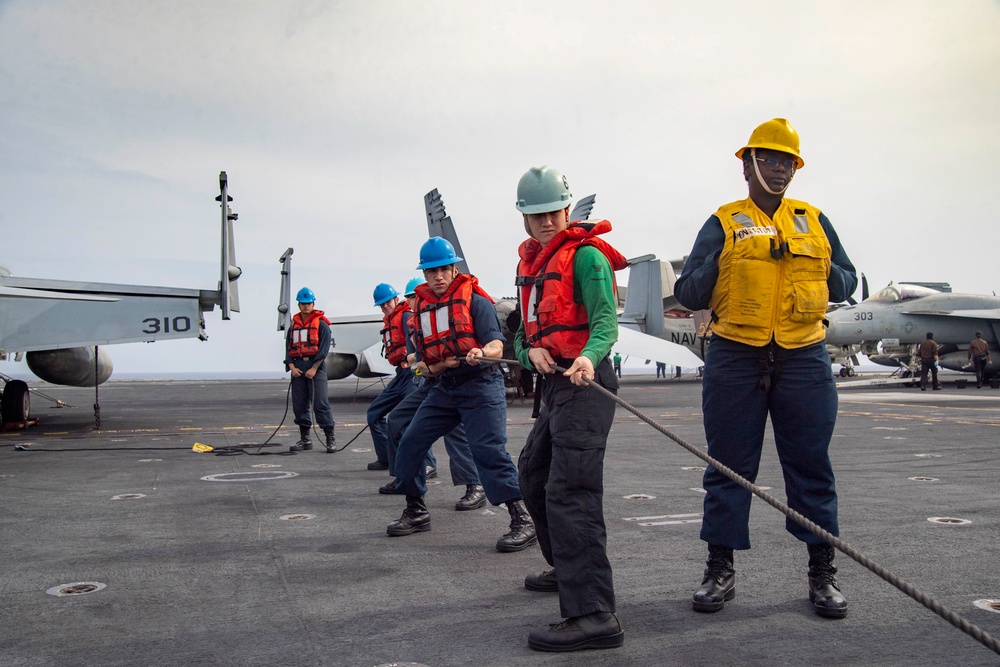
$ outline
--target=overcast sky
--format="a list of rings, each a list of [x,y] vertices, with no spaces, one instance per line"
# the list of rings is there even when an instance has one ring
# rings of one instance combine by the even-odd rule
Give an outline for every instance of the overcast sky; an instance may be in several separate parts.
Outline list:
[[[687,254],[701,225],[721,204],[747,196],[740,163],[734,156],[758,123],[784,116],[799,130],[805,164],[787,193],[823,208],[873,290],[893,280],[948,281],[956,291],[991,293],[998,288],[996,253],[1000,239],[995,207],[1000,164],[1000,2],[992,1],[638,2],[312,1],[0,0],[0,263],[19,276],[215,289],[219,277],[218,172],[227,171],[234,204],[242,312],[223,323],[217,310],[206,317],[209,339],[109,347],[117,372],[281,370],[282,339],[275,329],[281,252],[294,246],[293,284],[311,286],[328,316],[373,313],[372,288],[385,280],[400,289],[412,276],[426,232],[422,195],[437,187],[459,231],[470,267],[493,296],[511,296],[517,246],[525,234],[514,204],[517,179],[530,166],[549,164],[565,172],[575,196],[598,193],[593,217],[611,219],[615,230],[607,238],[629,258],[649,252],[670,260]],[[0,372],[15,372],[13,362],[1,362]]]

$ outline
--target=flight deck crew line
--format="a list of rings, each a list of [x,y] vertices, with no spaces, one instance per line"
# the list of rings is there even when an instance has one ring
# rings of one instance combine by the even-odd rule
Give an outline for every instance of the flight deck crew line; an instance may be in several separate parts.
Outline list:
[[[484,356],[501,357],[504,339],[492,300],[479,286],[476,277],[459,273],[456,263],[461,261],[448,241],[440,237],[432,237],[421,246],[419,268],[428,282],[416,287],[415,318],[417,369],[429,378],[430,389],[400,440],[395,462],[396,485],[406,496],[407,505],[400,519],[389,524],[386,532],[392,537],[430,529],[430,516],[424,501],[426,490],[423,461],[433,442],[461,423],[465,426],[471,452],[488,500],[494,505],[506,504],[511,518],[510,531],[499,538],[495,547],[502,552],[519,551],[536,542],[535,529],[521,499],[517,471],[506,449],[506,401],[503,377],[495,365],[481,363]]]
[[[705,357],[702,405],[709,455],[753,483],[757,477],[767,417],[769,413],[790,507],[835,536],[839,535],[835,481],[828,450],[836,419],[838,401],[822,324],[828,303],[847,300],[857,286],[856,272],[829,220],[816,206],[783,197],[786,189],[804,162],[799,153],[799,136],[786,119],[777,118],[759,125],[736,155],[742,162],[749,198],[722,206],[703,226],[674,289],[678,301],[690,310],[712,309],[713,335]],[[750,493],[709,465],[704,474],[705,497],[701,539],[708,543],[708,557],[701,587],[693,594],[694,611],[717,612],[736,595],[733,550],[749,549]],[[834,548],[788,518],[785,528],[808,546],[808,596],[819,616],[838,618],[847,614],[847,602],[835,581]]]
[[[317,421],[324,432],[327,453],[335,452],[334,421],[329,401],[328,384],[325,362],[332,343],[330,324],[323,311],[315,310],[315,294],[307,287],[302,287],[296,297],[300,311],[294,315],[286,339],[286,354],[284,362],[287,370],[291,372],[291,391],[295,423],[300,427],[300,440],[290,447],[290,451],[301,451],[313,449],[310,434],[312,423],[310,411],[314,411]]]
[[[624,644],[624,632],[617,618],[611,566],[606,553],[606,530],[603,512],[603,467],[608,435],[614,419],[615,402],[586,387],[592,381],[615,393],[620,385],[609,355],[618,335],[614,271],[626,268],[626,259],[599,236],[612,230],[608,221],[570,223],[570,194],[566,177],[552,167],[531,168],[518,183],[516,204],[530,238],[520,245],[517,281],[521,323],[514,339],[515,351],[522,367],[540,372],[543,406],[520,454],[518,466],[524,500],[536,525],[538,541],[544,558],[553,569],[526,577],[524,586],[530,590],[558,592],[563,622],[529,632],[528,646],[539,651],[568,651],[615,648]],[[557,374],[556,364],[567,370]]]

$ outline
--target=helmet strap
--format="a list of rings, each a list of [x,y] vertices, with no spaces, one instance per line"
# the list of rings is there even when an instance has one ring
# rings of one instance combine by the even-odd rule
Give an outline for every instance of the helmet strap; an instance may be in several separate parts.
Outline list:
[[[772,190],[765,182],[761,174],[756,156],[756,148],[751,148],[751,159],[758,182],[767,192],[773,195],[781,195],[786,191],[788,186],[790,185],[791,179],[789,179],[784,188],[778,191]]]

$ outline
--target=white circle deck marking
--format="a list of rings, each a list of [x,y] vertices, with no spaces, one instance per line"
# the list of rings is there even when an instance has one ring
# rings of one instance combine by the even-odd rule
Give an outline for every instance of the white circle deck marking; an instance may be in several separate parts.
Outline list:
[[[917,476],[915,477],[910,477],[906,479],[913,481],[925,481],[930,482],[939,481],[938,478],[929,477]]]
[[[147,459],[140,459],[139,462],[160,462],[164,460],[160,458],[149,458]]]
[[[649,494],[641,493],[636,493],[623,496],[624,499],[631,500],[646,500],[655,499],[655,496]]]
[[[277,468],[281,467],[281,464],[256,464],[251,466],[252,468],[267,469],[273,468]]]
[[[370,448],[352,448],[350,451],[354,453],[363,453],[372,451],[372,449]]]
[[[287,514],[289,515],[284,515],[278,518],[281,520],[291,521],[296,520],[309,520],[314,518],[314,515],[304,514]]]
[[[704,471],[706,467],[700,466],[686,466],[681,468],[682,470],[687,471]]]
[[[973,523],[969,520],[951,517],[929,517],[927,521],[934,523],[950,525],[969,525]]]
[[[107,585],[99,582],[76,582],[74,583],[64,584],[53,587],[47,590],[46,593],[53,596],[69,596],[80,595],[99,591],[105,588]]]
[[[133,493],[129,493],[123,494],[116,495],[111,498],[113,500],[131,500],[140,499],[146,497],[145,494]]]
[[[918,458],[940,458],[944,455],[933,453],[923,453],[913,455]]]
[[[235,482],[268,481],[296,477],[298,473],[287,471],[261,471],[257,472],[245,472],[223,473],[205,476],[200,478],[202,481],[223,482]]]

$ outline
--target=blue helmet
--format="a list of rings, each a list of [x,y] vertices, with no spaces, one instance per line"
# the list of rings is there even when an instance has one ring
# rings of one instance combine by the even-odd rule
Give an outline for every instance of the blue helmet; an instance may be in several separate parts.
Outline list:
[[[298,292],[296,298],[297,302],[302,303],[315,303],[315,296],[312,290],[307,287],[302,287]]]
[[[377,307],[385,303],[398,296],[398,292],[390,285],[385,283],[380,283],[374,290],[373,294],[374,304]]]
[[[422,277],[415,277],[407,282],[404,293],[404,296],[409,297],[415,295],[415,290],[417,286],[426,282]]]
[[[420,253],[420,263],[415,269],[421,270],[451,265],[464,260],[456,255],[454,248],[451,243],[442,237],[434,236],[429,239],[421,246]]]

